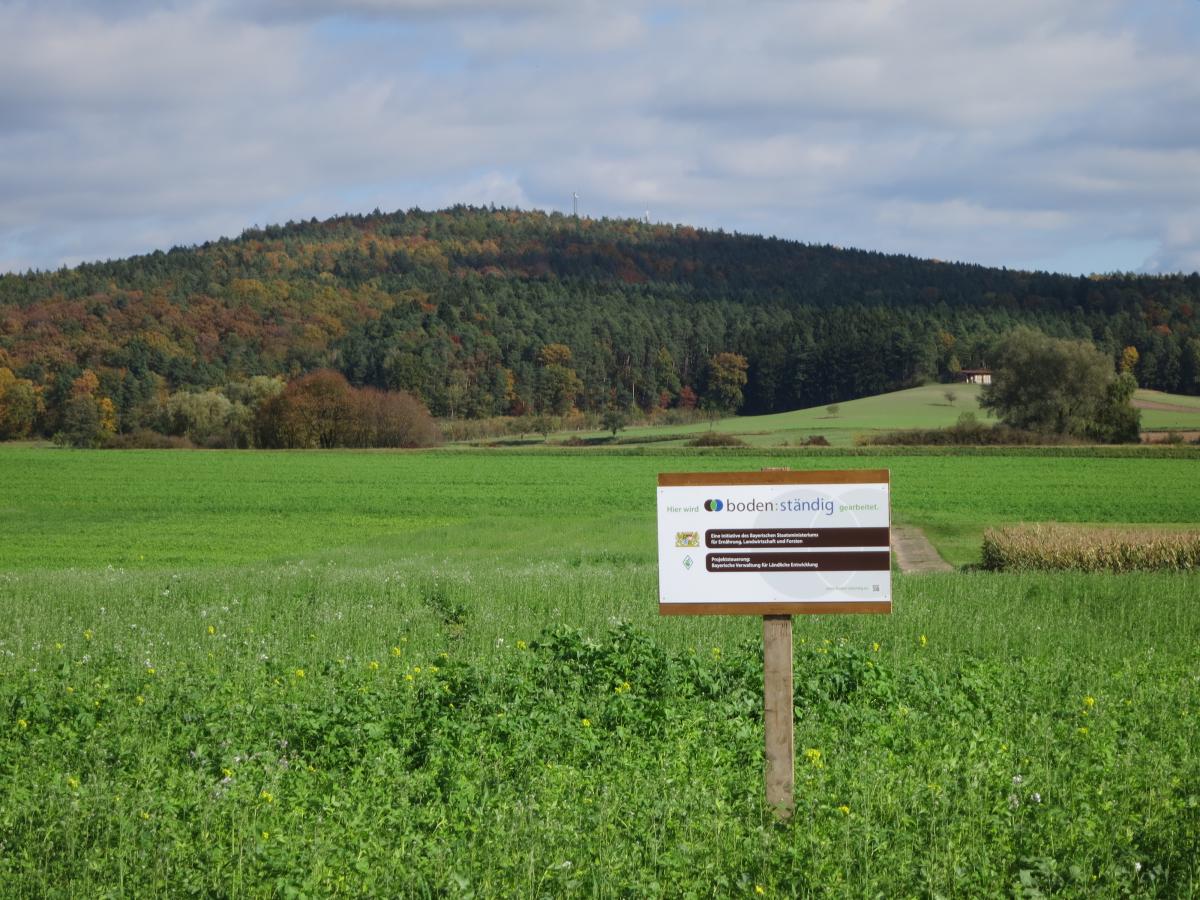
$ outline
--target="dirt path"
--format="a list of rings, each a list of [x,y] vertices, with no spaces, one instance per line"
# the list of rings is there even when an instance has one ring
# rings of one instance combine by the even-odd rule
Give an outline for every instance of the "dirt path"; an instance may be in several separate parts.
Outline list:
[[[939,554],[920,529],[912,526],[893,526],[891,540],[897,563],[902,572],[910,574],[919,574],[935,572],[953,572],[955,568],[941,558]]]
[[[1141,432],[1140,437],[1141,443],[1166,443],[1172,435],[1176,435],[1184,442],[1193,443],[1200,440],[1200,431],[1191,431],[1174,430],[1166,432],[1162,431],[1148,432]]]
[[[1182,405],[1150,400],[1140,400],[1136,399],[1131,401],[1131,405],[1136,408],[1153,410],[1200,414],[1200,407],[1196,406]]]

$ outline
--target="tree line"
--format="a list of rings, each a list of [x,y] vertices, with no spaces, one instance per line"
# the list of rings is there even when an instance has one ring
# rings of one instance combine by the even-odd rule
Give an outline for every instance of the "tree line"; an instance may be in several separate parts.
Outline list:
[[[119,436],[112,401],[98,392],[98,378],[89,369],[73,382],[60,429],[53,434],[55,442],[72,447],[193,446],[208,448],[251,448],[298,449],[348,447],[428,447],[442,442],[441,430],[424,405],[407,393],[352,387],[341,373],[319,369],[286,383],[278,377],[259,376],[202,391],[179,391],[161,398],[148,425]]]
[[[1056,339],[1089,341],[1117,365],[1126,346],[1138,353],[1130,372],[1143,386],[1200,395],[1200,342],[1195,323],[1200,275],[1079,278],[948,263],[689,228],[460,206],[438,212],[375,213],[248,230],[238,238],[71,269],[0,276],[0,437],[63,432],[85,372],[97,380],[92,393],[112,405],[97,415],[118,434],[158,427],[165,396],[203,394],[264,376],[290,382],[318,369],[337,371],[356,389],[408,394],[443,419],[560,414],[564,409],[641,414],[695,407],[763,413],[832,403],[934,380],[950,381],[961,368],[993,365],[996,341],[1022,325]],[[75,402],[74,417],[91,414]]]

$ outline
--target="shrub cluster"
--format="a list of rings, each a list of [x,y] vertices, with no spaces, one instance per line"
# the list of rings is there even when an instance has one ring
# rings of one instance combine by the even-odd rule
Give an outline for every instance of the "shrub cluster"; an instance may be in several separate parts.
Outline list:
[[[441,433],[425,406],[409,393],[352,387],[340,373],[330,370],[319,370],[292,381],[277,395],[267,400],[259,407],[254,424],[256,446],[273,448],[394,447],[426,447],[441,443]]]
[[[811,435],[806,438],[797,439],[794,444],[786,440],[782,442],[781,447],[786,447],[793,446],[802,448],[805,447],[830,447],[831,445],[828,439],[823,435]]]
[[[1140,570],[1190,571],[1200,568],[1200,532],[1172,532],[1150,529],[1115,529],[1055,524],[1032,524],[986,530],[983,538],[982,563],[984,568],[998,571],[1065,570],[1125,572]]]
[[[442,443],[442,432],[422,402],[406,392],[352,387],[339,372],[319,369],[285,384],[282,379],[259,376],[202,392],[182,390],[161,398],[147,415],[147,422],[119,433],[111,416],[105,420],[105,397],[97,401],[85,383],[71,407],[79,412],[78,421],[69,420],[54,440],[67,446],[118,449],[250,448],[427,447]]]
[[[745,442],[735,435],[722,432],[709,431],[688,442],[688,446],[695,447],[743,447],[747,446]]]
[[[938,429],[918,429],[894,431],[873,435],[857,435],[855,441],[858,445],[945,446],[1005,446],[1056,445],[1080,443],[1079,439],[1063,434],[1030,431],[1001,424],[991,425],[981,422],[971,413],[963,413],[954,426]]]

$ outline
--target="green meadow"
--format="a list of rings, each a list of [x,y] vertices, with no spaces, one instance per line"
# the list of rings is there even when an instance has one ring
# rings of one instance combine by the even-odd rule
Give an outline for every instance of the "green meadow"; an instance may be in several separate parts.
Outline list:
[[[842,402],[834,408],[824,406],[760,416],[735,416],[700,424],[627,428],[619,433],[622,439],[652,438],[667,445],[680,446],[708,430],[734,434],[752,447],[773,448],[798,445],[814,435],[822,435],[835,447],[852,446],[857,435],[872,435],[895,430],[944,428],[954,425],[961,415],[969,412],[985,423],[995,421],[989,412],[980,409],[978,401],[982,387],[974,384],[928,384],[914,388]],[[1190,432],[1200,430],[1200,398],[1147,390],[1138,390],[1134,401],[1143,406],[1141,422],[1143,431],[1169,431]],[[582,437],[602,440],[607,433],[591,431]],[[529,442],[542,440],[530,435]]]
[[[1196,453],[1185,450],[995,452],[965,455],[804,452],[117,452],[0,448],[0,822],[0,880],[6,896],[1079,896],[1191,896],[1200,891],[1199,575],[1005,574],[975,571],[985,527],[1035,521],[1194,526],[1200,506]],[[894,522],[920,526],[959,572],[895,577],[892,615],[796,618],[796,817],[780,825],[762,803],[761,624],[752,617],[658,617],[653,492],[658,471],[740,470],[782,465],[808,469],[867,467],[891,470]]]

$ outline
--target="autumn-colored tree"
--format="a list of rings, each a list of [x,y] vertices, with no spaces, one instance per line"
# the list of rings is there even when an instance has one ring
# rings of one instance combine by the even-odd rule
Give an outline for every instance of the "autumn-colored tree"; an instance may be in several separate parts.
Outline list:
[[[92,369],[85,369],[71,384],[66,405],[63,413],[60,431],[55,436],[55,442],[81,448],[98,446],[104,439],[114,434],[117,429],[116,409],[111,399],[99,393],[100,381]]]
[[[569,367],[572,359],[572,352],[569,346],[561,343],[552,343],[542,347],[538,354],[538,361],[543,366],[558,366]]]
[[[706,388],[703,398],[703,404],[706,408],[723,412],[734,412],[741,406],[743,399],[742,389],[747,383],[748,360],[743,356],[729,351],[715,354],[709,361]]]
[[[360,447],[419,447],[436,445],[442,441],[441,431],[425,406],[407,392],[386,392],[371,388],[355,389],[338,373],[325,370],[306,375],[289,383],[279,395],[269,398],[262,403],[255,418],[255,440],[262,447],[300,448],[349,446]]]
[[[256,446],[266,448],[280,448],[287,449],[305,446],[302,442],[301,427],[298,417],[294,416],[289,401],[282,394],[266,399],[259,407],[254,419],[254,441]]]
[[[29,436],[38,417],[43,411],[40,393],[31,380],[17,378],[9,368],[0,366],[0,440],[7,440],[23,438]]]
[[[117,427],[117,416],[115,406],[110,398],[103,396],[96,401],[100,435],[102,439],[116,433]]]
[[[84,369],[82,373],[73,381],[70,390],[70,398],[76,398],[82,396],[94,397],[99,388],[99,380],[95,373],[90,369]]]
[[[542,413],[559,416],[565,415],[574,407],[577,397],[583,392],[583,384],[574,370],[569,366],[572,356],[570,348],[563,344],[550,344],[543,347],[537,356],[541,367],[538,371],[535,392],[536,403]]]
[[[441,431],[425,406],[407,392],[385,392],[370,387],[352,391],[351,413],[347,431],[347,445],[361,447],[393,447],[406,448],[434,446],[442,442]]]
[[[309,373],[289,383],[280,396],[287,404],[295,425],[296,446],[331,448],[344,443],[351,413],[351,388],[344,376],[337,372],[325,369]]]
[[[1126,346],[1122,351],[1119,369],[1120,373],[1133,373],[1139,360],[1139,353],[1136,347],[1132,346]]]

